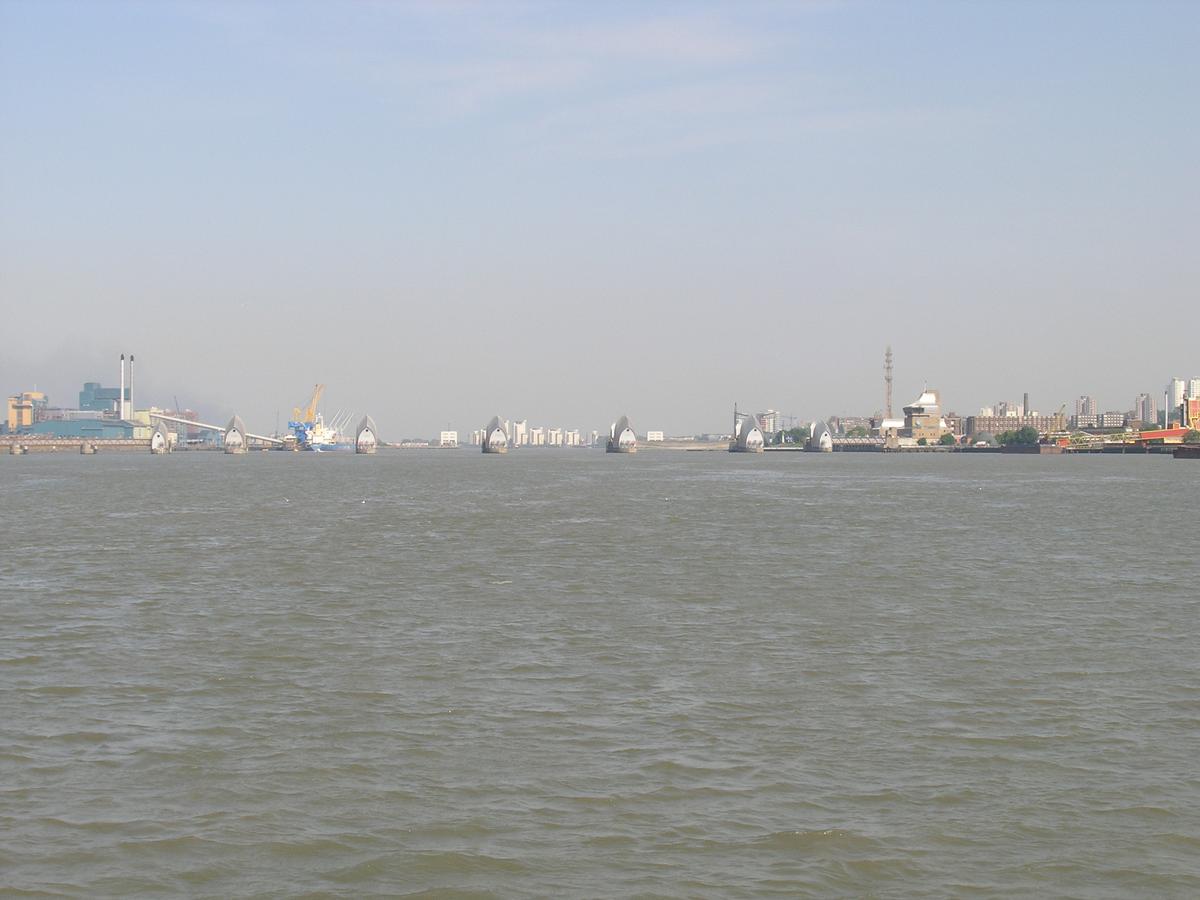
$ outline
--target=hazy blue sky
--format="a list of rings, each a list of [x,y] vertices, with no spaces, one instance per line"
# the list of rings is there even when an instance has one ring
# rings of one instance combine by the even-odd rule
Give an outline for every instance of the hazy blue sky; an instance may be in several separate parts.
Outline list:
[[[1173,375],[1200,376],[1200,2],[383,3],[0,3],[0,391],[41,387],[69,405],[85,378],[115,384],[118,352],[136,353],[140,402],[183,403],[266,430],[322,380],[328,405],[373,413],[386,437],[481,426],[493,413],[591,429],[627,412],[639,430],[697,431],[727,427],[732,403],[802,415],[869,414],[881,407],[883,347],[895,347],[897,401],[912,400],[927,381],[960,413],[1029,391],[1044,412],[1085,392],[1120,410]]]

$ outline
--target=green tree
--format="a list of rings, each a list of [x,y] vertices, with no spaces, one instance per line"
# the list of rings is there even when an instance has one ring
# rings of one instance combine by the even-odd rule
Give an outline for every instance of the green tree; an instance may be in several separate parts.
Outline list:
[[[870,436],[870,430],[865,426],[859,425],[853,427],[846,432],[846,437],[857,438],[864,438]]]
[[[952,446],[957,444],[957,441],[954,435],[950,433],[944,433],[939,439],[938,443],[943,446]]]
[[[1191,428],[1185,435],[1183,441],[1186,444],[1200,444],[1200,431]]]
[[[808,440],[810,433],[810,429],[808,425],[801,427],[796,427],[789,429],[786,433],[790,438],[793,443],[802,443]]]
[[[917,444],[919,446],[927,446],[928,442],[926,438],[922,437],[922,438],[918,439]]]
[[[997,436],[998,442],[1003,446],[1029,446],[1036,445],[1039,441],[1039,436],[1037,430],[1030,426],[1024,426],[1015,430],[1003,432]]]

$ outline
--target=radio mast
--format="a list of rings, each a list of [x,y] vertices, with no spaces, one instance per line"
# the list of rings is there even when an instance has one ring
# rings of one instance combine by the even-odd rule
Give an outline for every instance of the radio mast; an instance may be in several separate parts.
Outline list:
[[[892,349],[889,344],[886,349],[885,358],[885,419],[892,419],[893,415],[892,405],[893,391],[893,358]]]

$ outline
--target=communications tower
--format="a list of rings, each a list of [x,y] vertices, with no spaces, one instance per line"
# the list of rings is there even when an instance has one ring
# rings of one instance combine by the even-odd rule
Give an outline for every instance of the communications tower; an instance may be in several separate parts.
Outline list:
[[[890,420],[893,416],[892,404],[893,390],[893,359],[892,348],[888,344],[885,354],[885,418]]]

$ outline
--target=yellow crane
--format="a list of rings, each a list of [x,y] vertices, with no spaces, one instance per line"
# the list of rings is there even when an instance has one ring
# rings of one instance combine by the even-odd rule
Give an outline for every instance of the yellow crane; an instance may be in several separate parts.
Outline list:
[[[325,384],[317,384],[314,388],[309,404],[303,411],[298,407],[293,409],[293,422],[299,423],[312,424],[315,422],[320,399],[325,388]]]

